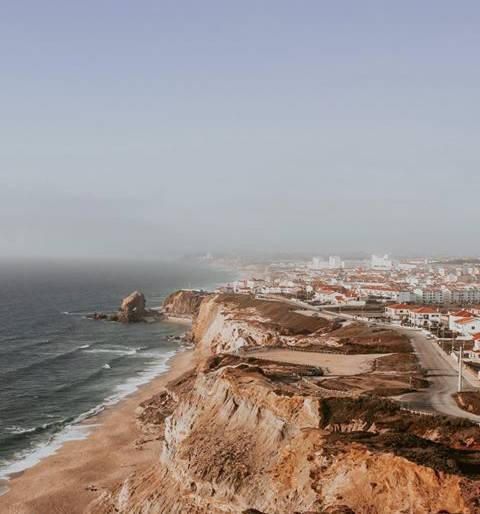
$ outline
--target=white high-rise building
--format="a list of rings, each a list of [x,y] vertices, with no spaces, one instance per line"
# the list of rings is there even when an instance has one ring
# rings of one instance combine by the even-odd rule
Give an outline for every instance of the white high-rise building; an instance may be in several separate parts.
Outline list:
[[[315,270],[319,270],[323,269],[328,268],[329,265],[328,262],[324,261],[320,258],[318,257],[314,257],[311,262],[310,267],[311,269]]]
[[[329,259],[329,268],[332,269],[343,268],[344,266],[344,264],[340,257],[341,256],[330,256]]]
[[[390,260],[388,254],[386,254],[382,257],[381,257],[374,255],[371,256],[371,266],[373,269],[382,270],[388,270],[392,269],[393,265],[391,258]]]

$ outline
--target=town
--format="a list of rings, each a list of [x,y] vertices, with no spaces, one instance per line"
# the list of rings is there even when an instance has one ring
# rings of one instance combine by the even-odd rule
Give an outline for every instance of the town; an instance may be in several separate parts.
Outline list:
[[[330,256],[327,261],[315,256],[312,260],[292,260],[278,261],[267,264],[244,265],[241,269],[243,278],[221,287],[219,291],[253,295],[268,298],[282,297],[315,308],[324,313],[335,312],[361,320],[423,331],[427,338],[435,342],[455,363],[464,364],[475,385],[479,385],[480,371],[480,259],[408,259],[396,260],[387,255],[380,256],[372,255],[369,260],[342,260],[340,256]]]

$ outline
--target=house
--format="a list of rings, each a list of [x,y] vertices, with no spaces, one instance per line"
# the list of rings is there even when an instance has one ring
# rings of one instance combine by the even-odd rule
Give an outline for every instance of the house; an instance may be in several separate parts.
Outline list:
[[[462,318],[452,322],[452,326],[451,330],[460,334],[464,336],[472,336],[472,335],[480,332],[480,318],[475,317],[471,316],[471,317]]]
[[[469,359],[475,362],[479,362],[480,360],[480,333],[476,333],[472,335],[472,338],[474,342],[474,344],[473,348],[468,354]]]
[[[463,319],[470,318],[473,316],[473,312],[468,310],[463,309],[463,310],[456,311],[448,314],[448,328],[453,331],[453,330],[457,330],[456,327],[456,322],[461,320]]]
[[[413,326],[420,327],[431,327],[432,325],[439,324],[441,318],[441,314],[437,309],[426,306],[421,307],[411,308],[409,312],[409,320]]]
[[[343,295],[339,294],[339,292],[332,288],[318,288],[315,293],[314,300],[323,304],[335,304],[343,302]]]
[[[470,307],[469,306],[469,310],[473,313],[472,314],[478,317],[480,317],[480,305],[474,305]]]
[[[403,320],[408,319],[410,311],[411,306],[406,304],[392,304],[385,307],[385,316],[393,321],[399,321]]]
[[[480,354],[480,332],[473,334],[472,337],[474,342],[474,346],[473,350],[479,352]]]
[[[345,303],[357,304],[362,301],[361,300],[360,295],[356,292],[347,290],[345,293],[343,293]]]

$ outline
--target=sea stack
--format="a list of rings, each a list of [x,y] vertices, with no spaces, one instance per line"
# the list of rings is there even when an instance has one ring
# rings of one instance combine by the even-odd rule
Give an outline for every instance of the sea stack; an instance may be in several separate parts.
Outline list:
[[[139,322],[144,320],[147,314],[145,309],[146,303],[144,294],[138,291],[135,291],[123,299],[120,308],[118,315],[118,320],[124,322],[128,323],[135,322]]]
[[[146,309],[146,302],[144,294],[138,291],[134,291],[122,300],[119,310],[116,312],[108,314],[104,313],[95,313],[87,317],[97,320],[106,320],[127,323],[148,322],[148,323],[160,321],[164,316],[160,310],[152,309]]]

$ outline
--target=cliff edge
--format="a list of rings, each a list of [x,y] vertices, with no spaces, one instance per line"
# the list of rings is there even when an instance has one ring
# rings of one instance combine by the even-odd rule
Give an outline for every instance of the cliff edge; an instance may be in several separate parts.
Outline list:
[[[480,428],[468,422],[406,412],[395,402],[366,387],[367,382],[378,385],[378,380],[400,380],[394,375],[411,374],[416,365],[408,341],[388,331],[374,332],[356,324],[340,326],[326,320],[302,316],[289,305],[230,295],[207,295],[200,302],[194,318],[193,334],[200,365],[173,382],[138,409],[138,422],[144,431],[162,441],[162,450],[155,465],[141,473],[134,473],[112,490],[103,492],[90,507],[89,513],[196,514],[314,514],[480,513]],[[314,365],[270,360],[255,350],[270,347],[306,351],[307,356],[326,348],[341,360],[352,354],[365,355],[375,363],[368,371],[344,377],[332,375]],[[184,311],[197,309],[196,302],[180,303],[181,296],[174,301]]]

